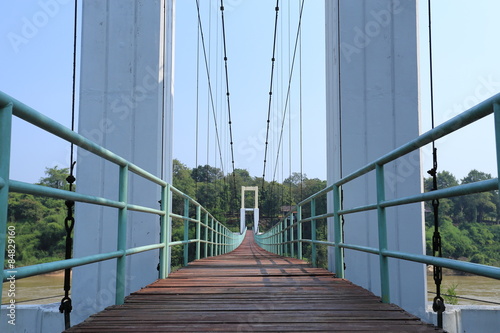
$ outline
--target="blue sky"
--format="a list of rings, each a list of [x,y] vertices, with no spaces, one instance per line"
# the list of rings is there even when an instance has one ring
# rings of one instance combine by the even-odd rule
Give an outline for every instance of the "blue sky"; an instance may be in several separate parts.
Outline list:
[[[0,89],[69,127],[71,116],[71,103],[73,2],[65,0],[20,1],[2,2],[0,9],[4,16],[0,24]],[[499,43],[495,27],[500,6],[497,0],[432,0],[436,123],[441,123],[483,99],[500,91]],[[265,0],[225,0],[226,31],[235,157],[236,167],[249,170],[254,177],[262,175],[269,89],[275,1]],[[196,45],[197,25],[194,1],[177,1],[174,156],[190,167],[207,163],[220,165],[214,139],[207,140],[207,130],[213,138],[213,123],[207,128],[208,102],[204,64],[200,62],[198,157],[196,157]],[[309,177],[326,178],[325,138],[324,39],[324,0],[307,0],[303,13],[302,52],[303,170]],[[69,145],[29,125],[14,120],[11,169],[11,178],[31,182],[38,181],[47,166],[68,166]],[[491,116],[470,128],[438,143],[441,170],[449,170],[461,179],[473,168],[496,175],[493,124]],[[220,31],[220,12],[215,2],[201,0],[202,18],[207,46],[210,50],[210,60],[222,147],[225,172],[230,170],[229,145],[224,94]],[[298,1],[282,2],[274,90],[273,114],[282,113],[288,80],[289,65],[297,23]],[[285,122],[283,148],[276,176],[280,180],[291,172],[300,172],[299,139],[299,61],[297,57],[289,113],[294,123]],[[427,1],[420,1],[419,11],[422,131],[430,129],[427,33]],[[282,120],[272,117],[270,152],[266,179],[275,173],[276,145]],[[429,150],[424,150],[424,169],[430,168]],[[288,153],[292,144],[291,164]]]

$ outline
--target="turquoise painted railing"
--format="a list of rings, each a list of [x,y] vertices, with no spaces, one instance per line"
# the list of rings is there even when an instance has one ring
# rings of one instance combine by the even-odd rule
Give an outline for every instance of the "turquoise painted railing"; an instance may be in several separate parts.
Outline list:
[[[349,249],[379,255],[380,259],[381,290],[383,302],[390,302],[389,282],[389,267],[388,258],[394,258],[444,267],[488,277],[500,279],[500,268],[496,267],[419,254],[387,250],[386,208],[396,206],[438,199],[496,190],[500,188],[498,178],[478,182],[390,200],[385,200],[385,192],[384,165],[451,133],[493,113],[495,125],[497,161],[497,169],[500,174],[500,95],[499,93],[402,146],[394,150],[339,180],[335,183],[297,204],[297,214],[290,213],[265,233],[256,235],[256,241],[263,248],[273,253],[295,257],[302,259],[303,255],[302,243],[310,243],[312,249],[311,262],[316,265],[316,247],[320,244],[335,247],[335,272],[339,278],[344,278],[344,259],[342,249]],[[342,216],[354,213],[377,210],[377,216],[379,239],[378,248],[344,243],[343,236]],[[374,170],[376,174],[376,186],[377,202],[359,207],[347,208],[342,207],[341,200],[342,186]],[[316,222],[324,219],[333,218],[334,242],[316,240]],[[316,200],[323,199],[328,195],[333,195],[333,204],[328,213],[316,215]],[[302,234],[303,224],[311,223],[311,239],[303,239]],[[302,212],[306,205],[310,205],[310,217],[302,219]]]
[[[195,258],[200,259],[203,245],[203,256],[213,256],[230,252],[241,244],[245,234],[234,233],[208,213],[199,203],[169,184],[132,163],[76,133],[4,93],[0,92],[0,260],[4,264],[6,249],[8,254],[15,254],[14,231],[7,223],[8,203],[9,192],[13,192],[45,196],[60,199],[118,208],[118,244],[117,251],[23,267],[8,267],[2,271],[3,282],[13,275],[18,279],[113,259],[117,259],[116,272],[116,304],[123,304],[125,289],[126,256],[153,250],[160,250],[160,267],[159,278],[166,278],[171,267],[170,246],[184,245],[184,264],[188,263],[188,246],[192,243],[196,244]],[[119,180],[119,201],[106,198],[85,195],[77,193],[18,181],[9,179],[12,116],[17,117],[101,157],[117,165],[120,169]],[[127,211],[138,211],[159,216],[161,222],[159,243],[131,248],[126,247],[127,231]],[[127,201],[129,172],[131,172],[161,187],[161,209],[135,205]],[[180,241],[171,241],[172,219],[184,220],[184,239]],[[172,196],[180,196],[184,201],[184,212],[180,215],[171,211]],[[191,223],[196,223],[196,237],[188,239],[188,231]],[[197,213],[195,218],[189,217],[189,208],[193,206]],[[2,291],[2,284],[0,284],[0,295]],[[153,207],[158,202],[152,202]]]

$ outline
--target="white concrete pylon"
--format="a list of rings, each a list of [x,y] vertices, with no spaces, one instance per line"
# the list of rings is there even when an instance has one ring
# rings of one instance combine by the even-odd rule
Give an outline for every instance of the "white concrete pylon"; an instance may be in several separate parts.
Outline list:
[[[172,85],[173,29],[174,6],[172,0],[127,0],[113,1],[87,0],[82,2],[80,80],[79,133],[127,159],[155,175],[171,183],[172,149]],[[73,272],[72,294],[73,302],[72,325],[114,303],[116,260],[104,262],[75,268]],[[77,204],[76,213],[74,255],[78,257],[117,250],[117,212],[113,209]],[[118,168],[80,150],[77,159],[77,183],[79,192],[110,198],[117,197],[118,185]],[[127,257],[126,295],[158,279],[158,250]],[[127,247],[159,242],[159,222],[157,216],[129,212]],[[130,203],[152,207],[157,206],[160,199],[160,188],[130,175],[128,199]]]
[[[254,214],[254,233],[258,232],[259,211],[258,206],[258,186],[242,186],[241,191],[241,198],[240,221],[240,233],[243,233],[246,225],[245,219],[245,215],[247,211],[252,211]],[[254,208],[245,208],[245,195],[246,191],[254,191]]]
[[[325,1],[326,18],[327,145],[328,183],[331,184],[384,154],[418,136],[419,130],[418,44],[417,37],[417,2],[410,0]],[[426,301],[425,272],[424,265],[394,260],[390,260],[391,301],[420,317],[425,316]],[[425,253],[425,246],[422,204],[391,208],[387,219],[389,248],[418,254]],[[419,151],[386,166],[386,194],[387,198],[418,193],[422,186]],[[369,254],[345,250],[346,278],[380,295],[379,257]],[[378,237],[376,212],[358,213],[355,217],[345,216],[345,242],[378,248]],[[352,208],[376,202],[375,178],[373,172],[355,183],[344,186],[344,208]],[[333,270],[334,264],[333,248],[329,250],[329,267]],[[333,222],[329,221],[329,240],[334,241]]]

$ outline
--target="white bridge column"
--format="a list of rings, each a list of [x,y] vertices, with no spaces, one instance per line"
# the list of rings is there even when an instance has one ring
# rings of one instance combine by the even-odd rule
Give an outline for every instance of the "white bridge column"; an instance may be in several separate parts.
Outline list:
[[[254,233],[258,232],[259,211],[258,206],[258,186],[241,186],[241,198],[240,221],[240,233],[243,233],[246,225],[245,221],[246,217],[245,215],[247,211],[252,211],[254,214]],[[245,191],[250,191],[254,192],[254,203],[253,208],[245,208]]]
[[[172,98],[173,0],[84,0],[82,4],[82,12],[79,131],[84,136],[129,160],[151,173],[171,183],[172,145]],[[92,314],[115,303],[115,279],[116,259],[104,262],[75,268],[73,273],[72,294],[73,301],[72,324],[76,324]],[[78,203],[76,209],[74,256],[78,257],[117,250],[117,209],[104,208]],[[118,167],[79,149],[77,161],[77,188],[79,192],[118,200]],[[127,257],[126,295],[158,279],[159,251],[154,250]],[[129,212],[127,248],[159,243],[159,217],[149,214]],[[129,188],[128,199],[130,203],[159,209],[160,188],[129,173]]]
[[[252,211],[254,211],[254,233],[257,234],[259,233],[259,208],[256,208]]]
[[[245,208],[241,208],[240,211],[240,234],[242,234],[244,232],[246,223],[245,219],[246,215],[246,210]]]
[[[417,10],[415,0],[341,0],[337,1],[325,1],[326,13],[326,50],[328,183],[331,184],[395,148],[417,137],[419,133]],[[425,316],[426,291],[424,265],[390,259],[391,301],[419,316]],[[392,250],[423,254],[425,250],[422,204],[387,209],[388,225],[388,248]],[[422,176],[418,151],[386,166],[386,198],[401,197],[419,192],[422,187]],[[346,278],[380,295],[379,256],[345,250]],[[356,213],[345,217],[345,242],[378,248],[377,215],[374,211],[369,213]],[[375,176],[372,172],[367,176],[343,187],[343,201],[345,209],[376,203]],[[333,248],[329,250],[329,266],[333,271],[334,263]],[[333,220],[329,224],[329,239],[334,241]]]

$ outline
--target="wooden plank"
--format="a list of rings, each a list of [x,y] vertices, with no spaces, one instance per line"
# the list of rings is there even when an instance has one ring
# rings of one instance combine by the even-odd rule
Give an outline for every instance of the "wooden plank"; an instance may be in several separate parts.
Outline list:
[[[175,272],[167,279],[157,281],[127,297],[124,305],[110,307],[66,331],[69,332],[205,332],[209,331],[230,332],[270,332],[283,331],[296,332],[313,331],[320,332],[343,331],[390,332],[441,332],[393,304],[384,304],[372,293],[343,279],[337,279],[331,272],[310,266],[306,262],[296,259],[280,257],[265,251],[255,245],[252,234],[248,233],[244,242],[237,250],[225,255],[199,260]]]

